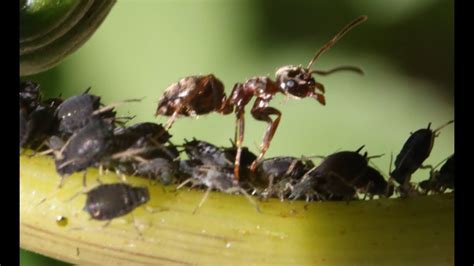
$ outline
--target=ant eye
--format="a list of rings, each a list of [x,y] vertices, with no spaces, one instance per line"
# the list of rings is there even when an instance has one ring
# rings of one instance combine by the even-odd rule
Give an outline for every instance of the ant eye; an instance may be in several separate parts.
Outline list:
[[[292,70],[294,71],[288,71],[288,77],[292,78],[296,77],[296,75],[300,72],[298,71]]]
[[[292,80],[288,80],[286,83],[286,87],[287,87],[291,88],[295,86],[295,82]]]

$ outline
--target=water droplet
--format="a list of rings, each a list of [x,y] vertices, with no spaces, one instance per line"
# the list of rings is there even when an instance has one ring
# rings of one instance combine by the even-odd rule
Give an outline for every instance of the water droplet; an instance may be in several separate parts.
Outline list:
[[[57,216],[56,218],[56,222],[58,226],[64,227],[67,226],[68,222],[68,219],[66,217],[62,216]]]

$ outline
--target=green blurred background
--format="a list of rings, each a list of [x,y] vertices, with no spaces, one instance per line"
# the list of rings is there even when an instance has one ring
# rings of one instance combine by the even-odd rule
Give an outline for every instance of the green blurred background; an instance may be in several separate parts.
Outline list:
[[[372,161],[387,174],[391,151],[396,155],[411,132],[427,126],[430,121],[433,129],[454,118],[454,36],[453,1],[418,0],[352,1],[285,1],[265,0],[255,1],[167,0],[119,0],[105,21],[85,45],[61,64],[47,72],[27,78],[40,82],[46,96],[69,96],[81,93],[91,85],[93,94],[101,95],[105,103],[131,98],[147,97],[140,103],[131,103],[119,108],[120,113],[138,115],[131,123],[146,121],[165,122],[167,117],[153,118],[158,98],[169,85],[188,75],[213,73],[225,83],[228,94],[235,83],[257,75],[273,75],[278,67],[291,64],[307,64],[316,51],[348,22],[360,15],[368,15],[369,19],[349,33],[315,64],[315,68],[322,70],[348,64],[360,66],[366,71],[365,76],[342,72],[316,79],[325,85],[327,105],[323,107],[313,99],[293,100],[283,103],[284,97],[279,95],[270,103],[284,114],[266,157],[282,155],[326,155],[338,150],[354,150],[364,144],[370,155],[385,153],[384,157]],[[177,121],[172,129],[174,143],[194,137],[220,145],[229,145],[234,133],[234,116],[211,114],[196,119],[184,118]],[[426,163],[434,165],[454,152],[454,126],[449,126],[442,131]],[[244,144],[256,152],[266,125],[252,119],[247,109],[246,128]],[[21,265],[59,265],[38,256],[21,251]],[[412,179],[417,182],[428,177],[428,171],[419,170]]]

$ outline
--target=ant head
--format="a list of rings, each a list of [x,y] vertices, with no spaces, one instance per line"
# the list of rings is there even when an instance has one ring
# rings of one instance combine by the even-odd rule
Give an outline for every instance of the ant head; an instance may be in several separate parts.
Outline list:
[[[298,66],[285,66],[278,69],[276,73],[276,80],[282,93],[288,96],[292,96],[295,98],[299,98],[310,97],[314,98],[323,105],[325,104],[324,91],[324,86],[321,84],[316,82],[312,75],[313,73],[325,75],[341,70],[349,70],[358,72],[362,72],[359,68],[350,66],[344,66],[333,69],[334,70],[324,71],[312,70],[313,65],[322,54],[328,50],[341,38],[350,30],[361,23],[367,20],[367,16],[360,16],[345,26],[330,40],[325,45],[324,44],[310,61],[306,67]]]
[[[279,68],[276,72],[276,80],[280,88],[284,94],[292,96],[298,98],[302,98],[307,96],[309,92],[316,90],[316,83],[313,77],[311,72],[307,69],[301,66],[290,66],[292,65]],[[322,90],[320,94],[324,93]]]

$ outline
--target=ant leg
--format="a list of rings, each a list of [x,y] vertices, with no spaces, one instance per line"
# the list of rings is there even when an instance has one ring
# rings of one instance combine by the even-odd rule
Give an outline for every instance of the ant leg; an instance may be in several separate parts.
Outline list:
[[[242,150],[242,145],[244,136],[245,124],[245,114],[243,110],[241,110],[237,112],[236,128],[236,145],[237,149],[234,166],[234,172],[233,185],[237,185],[239,181],[240,177],[239,174],[240,166],[240,162]]]
[[[307,95],[307,97],[311,97],[315,99],[321,104],[324,105],[322,106],[326,105],[326,103],[324,95],[316,92],[314,91],[310,91]],[[323,93],[325,92],[325,89],[323,84],[316,82],[315,83],[315,87],[320,91]]]
[[[271,107],[259,108],[252,108],[252,114],[255,119],[258,120],[267,122],[268,125],[260,148],[261,148],[260,154],[250,167],[251,171],[255,171],[258,163],[263,159],[263,157],[268,149],[271,141],[275,133],[280,121],[281,117],[281,112],[276,109]],[[275,115],[277,116],[275,120],[271,119],[270,115]],[[254,105],[257,106],[261,103],[257,100]]]

